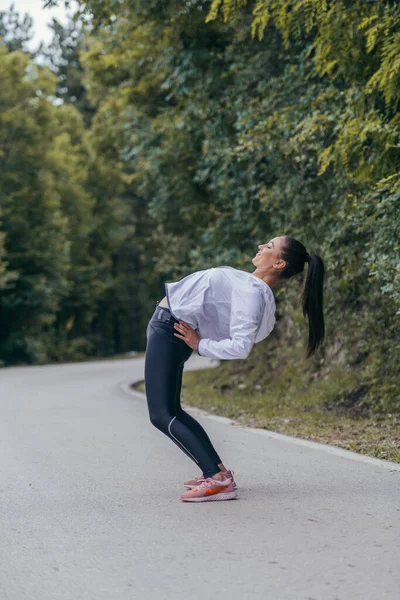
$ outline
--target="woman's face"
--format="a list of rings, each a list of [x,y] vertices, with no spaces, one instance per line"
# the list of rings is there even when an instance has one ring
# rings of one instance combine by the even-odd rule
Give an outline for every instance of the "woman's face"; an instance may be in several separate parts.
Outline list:
[[[287,264],[280,257],[281,248],[284,242],[284,236],[280,236],[272,239],[266,243],[258,246],[259,251],[252,260],[253,264],[262,271],[267,271],[272,268],[282,269]]]

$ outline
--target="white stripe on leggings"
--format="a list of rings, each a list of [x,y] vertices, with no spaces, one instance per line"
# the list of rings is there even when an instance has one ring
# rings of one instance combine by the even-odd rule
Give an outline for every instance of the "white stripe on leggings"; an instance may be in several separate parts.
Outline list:
[[[199,463],[195,457],[186,449],[183,445],[172,433],[170,428],[172,423],[176,417],[175,415],[169,424],[168,429],[169,432],[172,437],[184,450],[187,454],[191,456],[196,463],[199,464]]]

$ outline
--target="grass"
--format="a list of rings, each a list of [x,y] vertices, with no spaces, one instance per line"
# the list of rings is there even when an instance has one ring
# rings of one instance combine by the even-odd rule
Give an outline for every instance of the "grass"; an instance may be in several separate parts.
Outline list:
[[[305,368],[297,357],[276,363],[269,357],[269,371],[265,367],[265,355],[260,353],[250,361],[223,361],[219,367],[196,371],[184,371],[181,398],[183,404],[200,408],[210,413],[231,418],[245,426],[262,428],[300,438],[336,446],[370,456],[400,463],[400,419],[398,414],[372,414],[367,404],[363,403],[363,389],[362,376],[344,365],[339,365],[318,373]],[[145,393],[145,385],[142,381],[136,388]]]

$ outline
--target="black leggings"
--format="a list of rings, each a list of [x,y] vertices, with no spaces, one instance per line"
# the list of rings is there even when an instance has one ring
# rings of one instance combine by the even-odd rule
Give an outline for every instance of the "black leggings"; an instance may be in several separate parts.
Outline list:
[[[149,322],[146,333],[147,341],[145,360],[145,384],[150,420],[153,425],[165,434],[188,456],[198,465],[205,477],[211,477],[220,471],[218,465],[222,462],[203,427],[190,415],[181,408],[180,397],[184,364],[189,358],[193,351],[183,340],[175,336],[174,323],[179,322],[171,314],[169,309],[157,306],[153,315]]]

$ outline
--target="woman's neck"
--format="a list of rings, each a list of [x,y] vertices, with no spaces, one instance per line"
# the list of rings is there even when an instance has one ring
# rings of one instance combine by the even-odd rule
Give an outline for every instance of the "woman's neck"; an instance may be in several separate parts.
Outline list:
[[[281,280],[278,275],[272,272],[262,274],[257,268],[252,274],[253,275],[259,278],[265,282],[271,288],[276,288],[280,283],[281,285]]]

